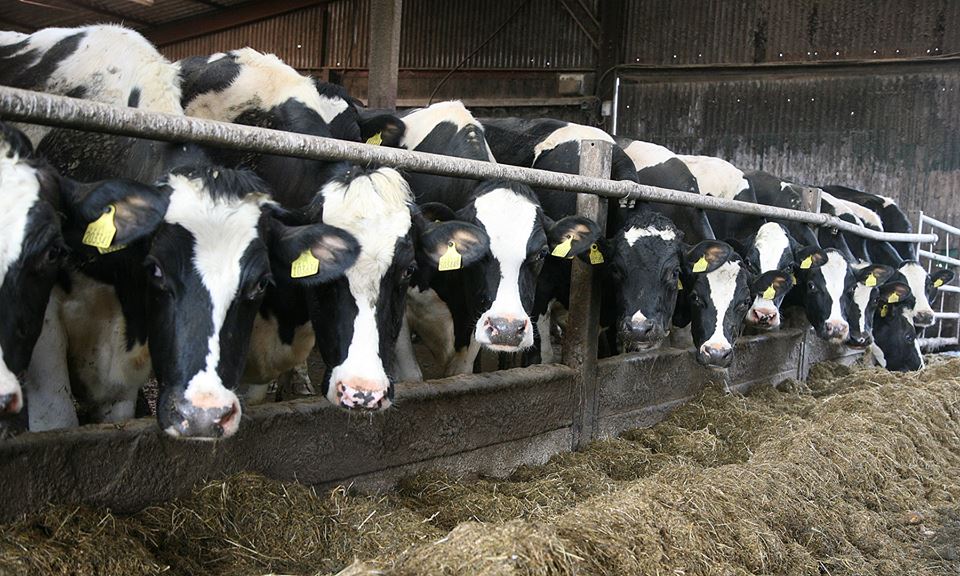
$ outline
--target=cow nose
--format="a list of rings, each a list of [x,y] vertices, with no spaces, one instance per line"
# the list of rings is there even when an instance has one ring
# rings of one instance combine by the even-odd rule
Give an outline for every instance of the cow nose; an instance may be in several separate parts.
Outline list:
[[[508,316],[489,316],[485,322],[485,328],[490,344],[499,346],[514,347],[519,347],[524,340],[530,321],[526,318],[518,319]]]
[[[657,339],[660,331],[658,330],[659,326],[656,322],[650,319],[645,319],[641,321],[628,320],[623,323],[622,332],[624,339],[633,343],[643,343]]]
[[[848,346],[860,349],[861,348],[865,348],[872,343],[872,338],[868,335],[862,335],[854,336],[850,335],[847,342]]]
[[[914,322],[916,326],[923,327],[927,327],[933,325],[934,321],[934,313],[925,311],[920,311],[915,313],[914,318]]]
[[[0,414],[15,414],[19,412],[22,404],[20,394],[14,393],[8,394],[0,395]]]
[[[722,368],[727,368],[731,364],[732,358],[732,348],[728,346],[716,344],[705,344],[699,348],[698,361],[702,364],[708,366]]]
[[[359,378],[353,378],[336,383],[336,404],[341,408],[352,410],[368,410],[373,411],[389,408],[390,402],[387,396],[388,389],[381,384],[372,380]]]
[[[235,434],[239,426],[241,410],[238,400],[234,398],[227,403],[215,406],[210,406],[204,402],[199,405],[193,402],[186,402],[178,405],[175,417],[178,421],[173,425],[172,435],[198,439],[209,439],[226,438]]]
[[[849,332],[849,327],[848,323],[842,320],[830,320],[824,323],[824,331],[827,338],[833,340],[845,340]]]
[[[776,326],[778,323],[778,312],[776,308],[762,307],[756,307],[752,309],[751,321],[758,325],[768,327]]]

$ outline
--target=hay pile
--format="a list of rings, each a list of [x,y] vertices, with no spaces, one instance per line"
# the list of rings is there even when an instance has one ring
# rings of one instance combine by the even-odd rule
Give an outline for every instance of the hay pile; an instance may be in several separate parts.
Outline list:
[[[508,479],[458,480],[436,471],[403,480],[394,493],[380,497],[354,495],[341,488],[321,495],[308,488],[245,474],[200,488],[189,498],[123,518],[82,509],[57,509],[8,527],[0,533],[0,574],[320,574],[369,575],[471,574],[536,575],[569,574],[882,574],[960,574],[960,361],[948,361],[908,376],[829,365],[816,367],[806,385],[794,382],[743,397],[709,391],[657,426],[593,444],[581,453],[559,455],[543,466],[521,468]]]

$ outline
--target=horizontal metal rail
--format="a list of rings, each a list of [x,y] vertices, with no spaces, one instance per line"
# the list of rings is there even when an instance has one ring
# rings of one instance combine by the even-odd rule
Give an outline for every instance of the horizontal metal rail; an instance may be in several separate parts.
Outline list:
[[[935,312],[934,315],[935,320],[948,319],[954,319],[952,320],[960,319],[960,313],[956,312]]]
[[[951,234],[960,236],[960,229],[933,218],[925,214],[921,214],[921,221],[924,223],[936,228],[941,229]]]
[[[950,346],[954,346],[958,344],[958,338],[954,337],[933,337],[929,338],[921,338],[917,340],[923,350],[930,351],[938,350]]]
[[[651,201],[793,221],[837,229],[876,240],[906,242],[937,242],[936,234],[883,233],[854,225],[827,214],[806,212],[688,193],[621,181],[613,181],[397,149],[163,113],[153,112],[0,86],[0,119],[176,142],[193,142],[225,148],[321,160],[344,160],[362,164],[375,163],[413,171],[450,176],[481,179],[503,178],[539,187],[596,195],[609,198]]]
[[[958,293],[960,293],[960,287],[951,285],[943,285],[938,288],[938,290],[945,292]]]
[[[918,253],[921,256],[934,260],[955,266],[960,266],[960,259],[957,259],[930,251],[926,250],[919,250]]]

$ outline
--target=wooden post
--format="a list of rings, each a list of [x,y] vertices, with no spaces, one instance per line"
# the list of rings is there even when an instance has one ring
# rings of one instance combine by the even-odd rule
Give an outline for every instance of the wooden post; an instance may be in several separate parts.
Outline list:
[[[572,392],[573,418],[572,449],[577,450],[583,447],[593,439],[598,406],[598,391],[596,375],[600,304],[599,275],[593,273],[592,265],[575,258],[572,263],[569,318],[563,345],[563,362],[578,372]],[[608,179],[611,171],[612,146],[608,141],[586,140],[581,142],[579,175]],[[577,214],[593,219],[604,231],[607,217],[607,200],[595,195],[577,194]]]
[[[372,108],[395,109],[397,99],[402,0],[372,0],[370,10],[369,33],[369,45],[368,106]]]

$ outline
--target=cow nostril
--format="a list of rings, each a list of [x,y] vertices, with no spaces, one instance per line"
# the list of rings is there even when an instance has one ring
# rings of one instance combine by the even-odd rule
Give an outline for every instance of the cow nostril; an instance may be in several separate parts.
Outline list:
[[[226,409],[225,413],[215,420],[215,423],[219,425],[221,428],[225,428],[230,425],[230,424],[235,417],[238,412],[238,406],[236,402],[234,402]]]
[[[7,394],[5,395],[0,395],[0,413],[6,413],[13,414],[19,412],[20,408],[19,396],[16,394]]]

